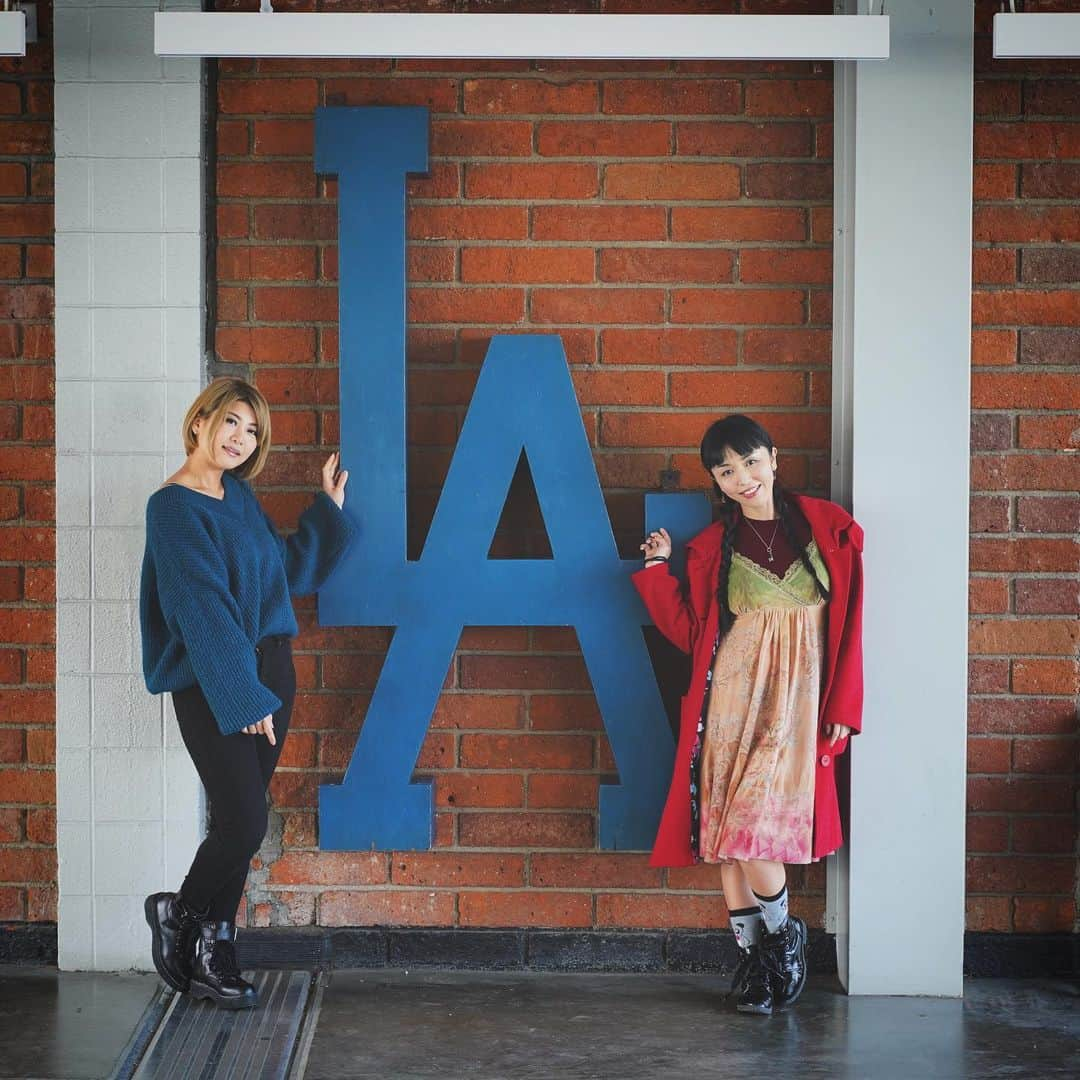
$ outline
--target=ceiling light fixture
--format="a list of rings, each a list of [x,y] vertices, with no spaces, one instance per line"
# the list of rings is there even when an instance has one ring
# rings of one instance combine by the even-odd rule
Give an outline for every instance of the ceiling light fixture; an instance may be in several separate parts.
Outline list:
[[[1080,58],[1080,13],[996,13],[993,24],[993,55],[995,59],[1025,59]]]
[[[25,56],[27,38],[26,25],[26,14],[20,10],[2,10],[0,14],[0,55],[9,56]]]

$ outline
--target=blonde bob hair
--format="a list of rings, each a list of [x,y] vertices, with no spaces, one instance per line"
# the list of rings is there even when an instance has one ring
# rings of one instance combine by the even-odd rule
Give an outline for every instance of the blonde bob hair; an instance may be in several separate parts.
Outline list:
[[[265,398],[256,387],[238,378],[222,377],[214,380],[202,391],[189,408],[183,420],[182,436],[185,452],[188,456],[196,449],[197,441],[193,426],[196,419],[202,418],[213,438],[233,405],[239,401],[248,405],[256,416],[256,449],[248,459],[230,472],[239,479],[252,479],[264,469],[271,445],[271,419],[269,406]]]

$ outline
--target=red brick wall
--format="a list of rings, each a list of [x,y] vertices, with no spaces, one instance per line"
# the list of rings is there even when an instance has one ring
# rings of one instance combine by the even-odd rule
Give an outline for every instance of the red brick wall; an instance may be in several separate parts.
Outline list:
[[[1076,928],[1078,614],[1080,495],[1080,197],[1080,64],[1050,61],[1027,64],[993,62],[989,32],[994,3],[980,3],[977,27],[974,234],[971,602],[969,755],[968,926],[979,930],[1058,931]],[[1027,3],[1025,10],[1075,9],[1075,5]]]
[[[658,488],[662,469],[680,469],[684,488],[704,485],[695,450],[705,426],[723,412],[746,408],[764,419],[784,450],[782,474],[791,485],[821,492],[827,485],[831,332],[832,72],[829,64],[327,63],[233,62],[219,64],[217,193],[218,355],[222,370],[249,371],[275,404],[275,440],[292,448],[273,457],[261,491],[278,520],[287,525],[307,501],[323,453],[337,441],[336,186],[316,179],[312,165],[313,109],[319,103],[427,105],[431,110],[431,172],[409,183],[409,339],[411,547],[419,550],[490,335],[507,331],[560,332],[568,353],[596,463],[623,552],[631,556],[641,534],[642,492]],[[650,870],[645,855],[596,851],[598,783],[615,768],[572,630],[477,628],[464,634],[416,770],[434,777],[438,844],[433,852],[344,854],[317,851],[317,784],[338,781],[352,749],[390,637],[386,629],[316,629],[308,606],[297,651],[301,690],[283,765],[271,789],[283,836],[253,877],[251,922],[468,926],[723,926],[726,921],[716,870]],[[522,477],[498,540],[501,554],[532,554],[544,545]],[[797,909],[820,925],[824,903],[822,871],[796,871]],[[351,463],[354,484],[363,484],[363,463]]]
[[[54,695],[54,511],[53,170],[51,3],[37,5],[43,41],[29,47],[26,59],[0,59],[0,921],[50,921],[56,918]]]
[[[276,438],[294,452],[279,455],[263,492],[282,524],[296,519],[324,448],[337,440],[333,184],[316,184],[311,168],[311,109],[319,101],[431,103],[434,173],[411,187],[411,420],[414,549],[425,529],[488,335],[509,328],[559,330],[568,348],[613,519],[626,552],[640,525],[641,496],[668,466],[699,483],[692,450],[707,419],[736,406],[762,415],[787,450],[786,479],[819,492],[827,485],[831,71],[789,66],[398,65],[329,64],[224,66],[218,127],[219,360],[249,370],[274,399]],[[1075,929],[1077,609],[1077,365],[1080,361],[1078,66],[1059,63],[991,65],[987,35],[978,40],[975,239],[969,927],[978,931]],[[548,630],[474,630],[465,634],[419,767],[437,780],[439,849],[412,855],[322,855],[316,850],[315,785],[339,778],[378,672],[389,631],[318,631],[306,606],[298,666],[303,692],[285,766],[274,789],[277,847],[253,876],[251,922],[640,925],[715,925],[723,920],[716,879],[706,871],[652,872],[642,857],[594,852],[596,784],[611,762],[571,633]],[[25,60],[0,61],[0,289],[0,694],[0,921],[55,919],[53,699],[53,434],[51,42],[48,5],[38,5],[46,34]],[[521,483],[500,542],[503,552],[533,553],[541,542]],[[803,912],[820,921],[821,874],[797,883]],[[706,163],[711,177],[685,172],[675,193],[651,186]],[[739,5],[688,1],[670,10],[726,10]],[[767,302],[735,322],[730,305]],[[980,29],[987,30],[994,3],[980,3]],[[606,9],[657,10],[631,1]]]

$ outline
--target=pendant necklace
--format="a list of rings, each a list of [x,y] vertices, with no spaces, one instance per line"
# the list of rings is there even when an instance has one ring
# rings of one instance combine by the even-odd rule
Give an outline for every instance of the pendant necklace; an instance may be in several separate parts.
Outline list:
[[[764,547],[766,552],[768,563],[774,563],[773,546],[775,541],[779,524],[779,519],[776,520],[771,538],[767,543],[764,538],[758,531],[749,518],[744,516],[744,520],[758,538]]]

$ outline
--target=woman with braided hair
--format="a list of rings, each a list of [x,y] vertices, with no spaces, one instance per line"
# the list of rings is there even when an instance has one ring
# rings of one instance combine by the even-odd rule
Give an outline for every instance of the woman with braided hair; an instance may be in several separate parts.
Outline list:
[[[797,999],[806,981],[806,925],[788,912],[785,864],[809,864],[836,850],[842,842],[834,772],[834,760],[861,725],[862,687],[861,626],[862,580],[862,530],[846,511],[829,501],[787,493],[775,479],[777,451],[766,429],[744,415],[731,415],[709,426],[701,445],[701,458],[720,500],[720,519],[688,543],[685,586],[666,570],[672,543],[665,529],[650,533],[642,545],[646,565],[633,579],[658,629],[693,659],[689,693],[683,698],[674,776],[653,852],[652,865],[681,866],[700,861],[720,864],[724,895],[742,958],[733,988],[739,1011],[764,1015]]]

